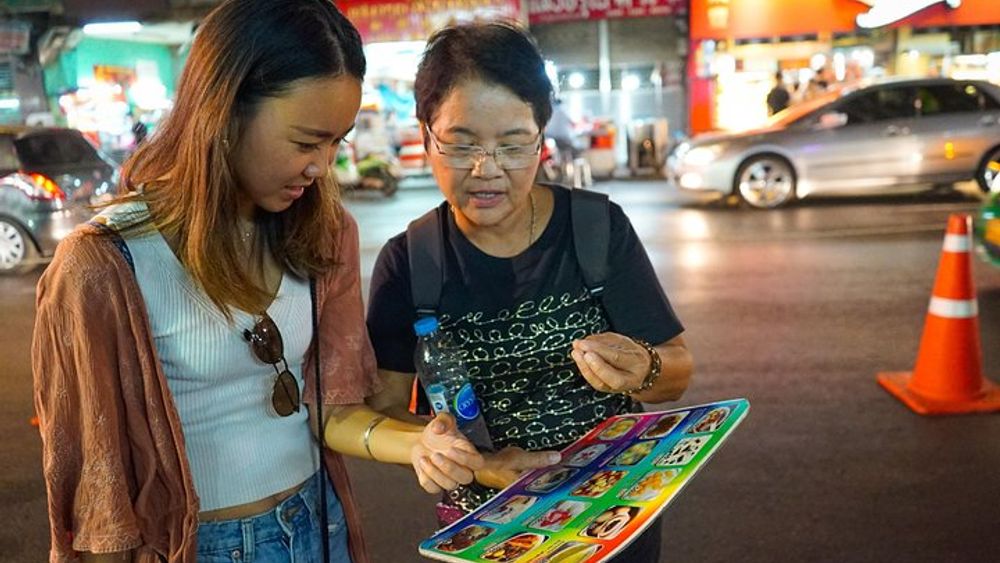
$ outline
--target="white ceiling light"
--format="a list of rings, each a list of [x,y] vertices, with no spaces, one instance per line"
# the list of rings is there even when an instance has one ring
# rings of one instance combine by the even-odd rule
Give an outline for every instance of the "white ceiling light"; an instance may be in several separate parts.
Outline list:
[[[118,22],[110,22],[92,23],[84,25],[83,30],[84,34],[89,35],[126,35],[139,32],[143,27],[141,23],[137,21],[122,21]]]

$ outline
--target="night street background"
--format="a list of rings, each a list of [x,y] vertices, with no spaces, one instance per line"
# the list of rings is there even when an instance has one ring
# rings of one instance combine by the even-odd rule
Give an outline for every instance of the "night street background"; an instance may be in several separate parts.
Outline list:
[[[875,384],[876,371],[911,369],[915,358],[949,213],[974,211],[979,200],[966,195],[807,201],[786,209],[764,212],[700,203],[679,195],[662,181],[602,182],[595,187],[622,204],[647,248],[661,282],[687,329],[685,337],[696,359],[696,374],[686,395],[677,403],[649,406],[669,408],[743,396],[752,402],[748,418],[663,514],[663,562],[843,561],[848,562],[986,562],[1000,560],[1000,478],[1000,414],[932,418],[915,415]],[[0,385],[0,509],[9,516],[0,530],[0,561],[32,563],[47,560],[47,521],[37,432],[28,423],[32,415],[30,349],[36,274],[0,279]],[[376,562],[419,561],[416,544],[433,531],[432,497],[421,492],[409,469],[352,460],[349,465]],[[382,242],[440,199],[437,190],[410,186],[388,200],[372,193],[344,198],[361,225],[364,284]],[[1000,271],[976,259],[973,266],[978,293],[985,373],[1000,381]]]

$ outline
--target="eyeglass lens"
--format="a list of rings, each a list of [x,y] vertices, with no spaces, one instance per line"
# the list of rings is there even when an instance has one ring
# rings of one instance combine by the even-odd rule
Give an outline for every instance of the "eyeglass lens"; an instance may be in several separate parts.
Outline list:
[[[537,159],[541,146],[541,133],[537,142],[527,145],[499,147],[490,152],[483,147],[476,145],[470,145],[446,143],[441,142],[427,125],[426,128],[438,150],[444,158],[445,164],[449,167],[459,169],[470,169],[474,168],[488,158],[493,158],[497,166],[509,170],[527,168],[537,164]]]
[[[536,163],[536,156],[534,153],[524,154],[509,154],[501,150],[487,151],[480,149],[479,151],[466,155],[445,155],[446,160],[448,165],[453,168],[472,169],[486,159],[492,157],[498,167],[510,170],[530,167]]]
[[[283,340],[275,322],[265,313],[255,324],[252,331],[244,330],[244,338],[250,342],[252,351],[256,358],[273,366],[277,374],[272,393],[272,405],[279,416],[288,416],[299,411],[300,405],[300,395],[297,381],[288,368],[288,364],[283,354]],[[279,369],[278,363],[284,364],[284,369]]]

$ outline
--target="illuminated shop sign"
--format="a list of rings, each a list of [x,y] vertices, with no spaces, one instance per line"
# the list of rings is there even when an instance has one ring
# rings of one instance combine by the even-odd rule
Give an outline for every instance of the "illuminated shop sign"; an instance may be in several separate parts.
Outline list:
[[[435,30],[453,22],[498,18],[517,19],[520,15],[520,0],[339,0],[335,3],[353,23],[366,43],[424,40]]]
[[[688,0],[526,0],[528,5],[529,19],[530,25],[567,21],[592,20],[660,16],[675,16],[687,13]]]
[[[961,0],[857,0],[871,6],[870,11],[857,15],[856,22],[861,28],[875,28],[888,25],[908,17],[935,4],[945,4],[952,9],[961,6]]]

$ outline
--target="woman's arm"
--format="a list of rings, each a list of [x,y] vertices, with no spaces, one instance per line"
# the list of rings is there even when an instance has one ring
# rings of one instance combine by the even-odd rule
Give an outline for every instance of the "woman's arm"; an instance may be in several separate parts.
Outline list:
[[[415,424],[388,417],[365,405],[329,406],[324,441],[328,447],[343,454],[388,463],[412,465],[420,484],[427,492],[434,493],[455,488],[460,484],[469,484],[473,479],[474,472],[483,466],[483,459],[472,444],[458,431],[453,416],[441,414],[427,425]]]
[[[495,488],[504,488],[517,479],[524,471],[555,464],[560,461],[560,453],[552,451],[529,452],[517,447],[509,447],[494,453],[482,452],[483,464],[474,471],[475,480],[484,485]],[[426,421],[410,413],[408,407],[415,375],[385,370],[378,370],[385,387],[380,392],[367,400],[368,405],[375,410],[400,420],[406,420],[417,425],[424,425]]]
[[[130,443],[133,424],[128,421],[128,405],[148,405],[142,391],[154,377],[144,371],[143,350],[136,342],[146,342],[146,334],[133,315],[133,305],[142,301],[137,287],[129,284],[130,268],[112,243],[89,226],[80,228],[63,240],[38,284],[32,351],[35,408],[42,442],[42,468],[47,490],[52,558],[61,560],[75,557],[74,552],[107,552],[143,546],[141,522],[152,514],[138,514],[134,500],[139,490],[130,478],[136,474]],[[168,486],[181,485],[180,476],[164,475]],[[154,440],[160,434],[140,434],[136,439]]]
[[[657,403],[679,399],[688,386],[693,370],[693,359],[682,337],[678,336],[652,347],[660,358],[660,370],[650,388],[636,392],[647,379],[653,364],[651,356],[643,346],[630,338],[616,333],[600,333],[574,342],[571,354],[585,379],[596,389],[608,393],[632,392],[632,398],[645,403]]]
[[[658,403],[668,401],[674,401],[680,399],[690,382],[693,371],[693,358],[682,337],[678,336],[654,347],[661,360],[660,375],[649,390],[632,394],[634,399],[645,403]]]
[[[423,426],[428,420],[410,412],[409,405],[414,382],[416,378],[414,374],[382,369],[378,369],[379,378],[383,384],[383,388],[376,394],[367,398],[366,403],[373,409],[394,418]]]

